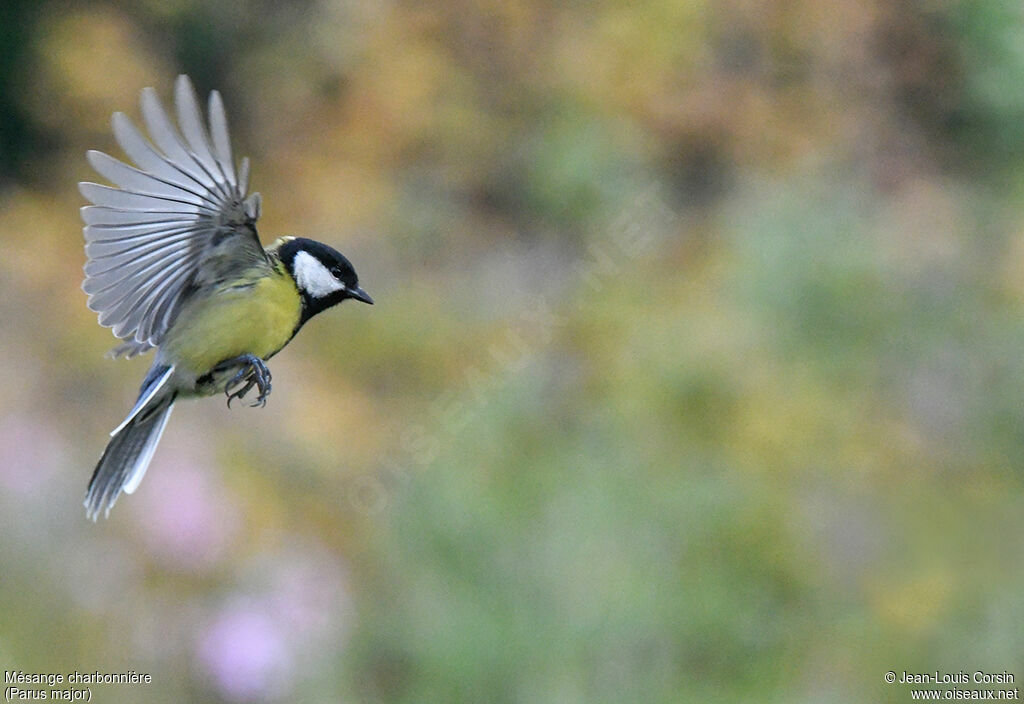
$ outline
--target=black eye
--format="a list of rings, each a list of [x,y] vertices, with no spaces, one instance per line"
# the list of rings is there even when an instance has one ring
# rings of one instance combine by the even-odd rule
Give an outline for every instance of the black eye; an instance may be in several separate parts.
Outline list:
[[[341,274],[341,270],[337,267],[334,267],[330,269],[330,273],[336,278],[340,278]]]

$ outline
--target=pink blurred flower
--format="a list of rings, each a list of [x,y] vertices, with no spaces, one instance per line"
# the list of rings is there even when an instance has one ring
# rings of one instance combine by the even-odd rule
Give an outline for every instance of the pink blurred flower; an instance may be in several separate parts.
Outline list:
[[[231,699],[245,701],[287,695],[291,683],[305,676],[307,669],[322,667],[324,653],[337,653],[346,640],[350,628],[352,605],[346,572],[342,560],[322,546],[305,544],[300,541],[285,540],[279,550],[258,555],[244,568],[242,582],[248,583],[248,596],[234,598],[213,618],[212,625],[203,631],[196,652],[204,670],[213,675],[219,689]]]
[[[238,604],[222,612],[202,635],[197,650],[203,667],[214,680],[216,686],[225,697],[235,701],[257,701],[276,698],[287,691],[292,671],[292,664],[282,628],[265,609],[256,608],[256,604]]]

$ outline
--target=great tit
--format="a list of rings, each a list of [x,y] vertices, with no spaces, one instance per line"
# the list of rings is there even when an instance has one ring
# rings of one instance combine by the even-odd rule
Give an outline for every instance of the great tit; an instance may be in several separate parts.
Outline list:
[[[254,405],[264,405],[271,390],[271,374],[265,362],[282,349],[311,317],[347,299],[373,304],[347,258],[327,245],[300,237],[282,237],[264,249],[254,226],[260,214],[260,194],[248,195],[249,159],[242,159],[237,169],[232,156],[224,107],[218,91],[210,93],[208,111],[209,133],[190,80],[182,74],[175,84],[176,129],[152,87],[142,90],[141,109],[151,142],[120,111],[112,115],[114,136],[135,167],[96,150],[86,153],[91,166],[117,187],[82,182],[79,190],[93,205],[81,208],[87,259],[83,289],[88,295],[88,305],[123,343],[111,351],[112,356],[132,356],[156,348],[155,359],[144,380],[135,406],[115,429],[92,475],[84,502],[89,519],[108,514],[121,492],[132,493],[142,480],[177,399],[225,393],[229,404],[257,387]]]

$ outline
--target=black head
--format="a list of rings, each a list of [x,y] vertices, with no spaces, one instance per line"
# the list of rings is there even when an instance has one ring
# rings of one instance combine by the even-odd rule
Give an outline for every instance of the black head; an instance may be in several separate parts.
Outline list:
[[[359,286],[357,274],[347,258],[332,248],[322,243],[304,238],[292,238],[285,241],[280,248],[281,259],[294,279],[303,299],[304,306],[303,321],[322,311],[335,305],[346,299],[354,299],[371,305],[374,300]]]

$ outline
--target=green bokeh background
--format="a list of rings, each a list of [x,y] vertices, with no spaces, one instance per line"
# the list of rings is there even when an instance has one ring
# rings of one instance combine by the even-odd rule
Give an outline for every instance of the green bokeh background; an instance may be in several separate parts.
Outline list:
[[[0,8],[0,665],[29,672],[150,672],[153,685],[94,685],[97,702],[908,702],[909,686],[885,684],[886,671],[1024,673],[1024,461],[1024,15],[1014,1],[757,0],[560,3],[541,0],[210,2],[8,2]],[[118,151],[108,126],[115,109],[136,117],[139,90],[151,84],[168,100],[177,72],[224,94],[236,152],[253,158],[253,187],[264,195],[263,239],[301,233],[334,244],[353,260],[377,306],[346,305],[314,320],[273,363],[274,392],[266,409],[227,408],[217,400],[181,405],[140,488],[97,525],[86,522],[80,499],[108,432],[126,413],[149,360],[103,360],[114,341],[84,305],[78,181],[92,178],[84,150]]]

